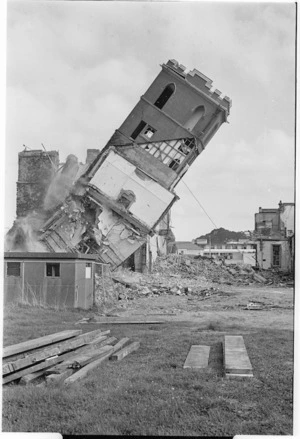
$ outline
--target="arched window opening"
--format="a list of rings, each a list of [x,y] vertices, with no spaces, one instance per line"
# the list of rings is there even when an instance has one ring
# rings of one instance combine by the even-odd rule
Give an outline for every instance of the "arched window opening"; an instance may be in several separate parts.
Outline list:
[[[205,114],[205,107],[202,105],[195,108],[192,114],[185,124],[185,128],[189,130],[193,130],[196,125],[202,118]]]
[[[145,121],[142,120],[138,125],[131,135],[130,137],[135,140],[141,132],[145,127],[147,125]]]
[[[173,93],[174,93],[175,89],[175,85],[174,84],[171,84],[167,85],[161,94],[155,102],[154,104],[157,108],[162,109],[167,102],[170,98]]]

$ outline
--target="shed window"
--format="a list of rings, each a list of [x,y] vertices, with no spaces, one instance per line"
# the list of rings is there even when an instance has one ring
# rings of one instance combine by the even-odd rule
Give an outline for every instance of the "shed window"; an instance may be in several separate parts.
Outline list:
[[[60,277],[60,264],[58,263],[46,263],[46,276],[49,277]]]
[[[7,276],[11,276],[20,277],[21,275],[21,263],[19,262],[7,262]]]
[[[91,279],[92,277],[92,264],[90,263],[86,263],[85,274],[85,278],[87,279]]]
[[[175,85],[174,84],[171,84],[167,85],[154,104],[157,108],[162,109],[167,102],[170,98],[173,93],[174,93],[175,89]]]

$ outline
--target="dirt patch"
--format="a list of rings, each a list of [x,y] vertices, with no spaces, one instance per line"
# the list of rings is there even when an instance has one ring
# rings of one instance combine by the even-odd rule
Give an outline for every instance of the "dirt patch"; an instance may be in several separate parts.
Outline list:
[[[290,287],[283,290],[271,287],[254,287],[250,288],[230,287],[230,290],[224,291],[224,294],[212,295],[203,300],[201,298],[185,296],[169,295],[153,297],[141,297],[122,303],[119,302],[117,306],[113,307],[107,315],[127,317],[134,316],[153,316],[157,320],[161,319],[165,321],[183,321],[198,322],[205,326],[206,324],[217,325],[218,330],[226,329],[228,326],[237,328],[258,327],[267,327],[287,329],[293,330],[293,291]],[[264,308],[257,310],[247,309],[247,304],[251,302],[260,303]]]

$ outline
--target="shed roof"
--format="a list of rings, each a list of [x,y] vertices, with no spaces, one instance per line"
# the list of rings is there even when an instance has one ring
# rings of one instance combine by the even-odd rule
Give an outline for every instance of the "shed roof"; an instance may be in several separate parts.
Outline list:
[[[98,260],[98,255],[94,254],[67,253],[44,252],[4,252],[4,259],[52,259],[50,260],[57,259],[70,259],[77,260],[75,259],[86,260]]]

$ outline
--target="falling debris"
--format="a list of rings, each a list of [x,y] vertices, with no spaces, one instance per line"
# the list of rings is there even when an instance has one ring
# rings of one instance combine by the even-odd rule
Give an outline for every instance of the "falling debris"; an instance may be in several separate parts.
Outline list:
[[[19,168],[17,206],[17,219],[6,237],[6,252],[25,251],[80,253],[91,253],[96,255],[100,263],[109,264],[113,271],[132,255],[149,244],[151,238],[156,237],[155,248],[159,255],[162,247],[167,248],[168,239],[173,237],[163,223],[174,203],[179,198],[173,190],[195,160],[229,116],[231,100],[213,87],[211,80],[196,69],[189,71],[175,60],[170,60],[162,66],[162,70],[135,107],[101,151],[89,149],[86,164],[80,163],[75,155],[69,155],[64,164],[60,165],[57,151],[26,150],[19,154]],[[144,256],[147,265],[152,263],[152,253],[149,247]],[[186,106],[180,105],[184,99]]]

